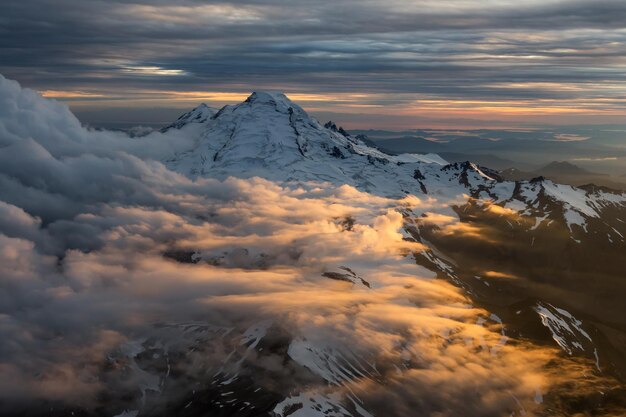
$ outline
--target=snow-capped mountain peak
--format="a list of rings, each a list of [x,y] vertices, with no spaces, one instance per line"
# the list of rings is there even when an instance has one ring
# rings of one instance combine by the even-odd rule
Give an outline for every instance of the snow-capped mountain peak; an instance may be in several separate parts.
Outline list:
[[[341,134],[344,136],[348,137],[351,135],[340,126],[338,126],[332,121],[328,121],[324,126],[324,127],[333,131]]]
[[[208,106],[204,102],[198,106],[190,111],[180,116],[176,121],[160,130],[162,133],[166,132],[171,129],[180,129],[187,125],[195,123],[205,123],[212,117],[216,114],[217,110]]]
[[[364,186],[371,189],[370,178],[390,163],[395,165],[420,161],[446,164],[441,158],[432,156],[421,160],[419,155],[391,156],[369,146],[361,140],[343,133],[333,125],[325,127],[282,93],[271,92],[255,92],[242,103],[223,107],[212,117],[204,122],[204,130],[192,148],[167,161],[169,167],[192,177],[209,175],[220,178],[231,176],[244,177],[259,176],[274,180],[315,181],[326,181]],[[397,186],[385,187],[390,193],[401,194],[403,190]],[[410,175],[407,181],[415,181]]]
[[[285,95],[278,92],[254,92],[242,103],[226,106],[207,118],[213,109],[201,106],[182,116],[174,123],[174,127],[191,123],[200,123],[202,127],[193,147],[166,161],[168,167],[190,177],[207,176],[221,179],[233,176],[242,178],[261,177],[274,181],[317,182],[329,182],[337,185],[346,184],[380,195],[395,197],[411,194],[419,196],[426,194],[450,202],[462,195],[468,195],[513,209],[522,215],[546,216],[556,208],[547,208],[556,203],[561,216],[570,228],[575,224],[584,227],[588,218],[597,218],[603,208],[625,204],[626,195],[599,191],[591,193],[579,188],[555,185],[550,181],[541,180],[513,182],[503,181],[497,171],[468,162],[449,164],[436,154],[411,154],[389,155],[371,146],[359,137],[353,137],[331,121],[323,125]]]
[[[303,111],[300,107],[288,98],[284,93],[276,91],[255,91],[243,102],[246,103],[258,105],[265,105],[274,106],[278,109],[288,111],[289,108],[297,109]]]

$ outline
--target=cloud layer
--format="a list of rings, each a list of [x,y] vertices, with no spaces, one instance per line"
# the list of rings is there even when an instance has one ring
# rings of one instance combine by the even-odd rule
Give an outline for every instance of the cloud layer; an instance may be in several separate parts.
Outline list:
[[[12,411],[54,406],[112,413],[180,400],[189,394],[189,379],[209,383],[208,375],[235,375],[280,398],[306,390],[335,399],[346,407],[363,407],[378,415],[404,415],[415,412],[451,416],[467,412],[489,416],[528,412],[541,407],[542,395],[580,369],[562,365],[557,376],[545,366],[559,360],[554,349],[533,347],[521,342],[510,343],[488,312],[473,306],[459,290],[415,264],[412,254],[426,248],[401,234],[405,219],[399,211],[431,211],[442,202],[423,201],[411,196],[398,200],[377,197],[346,186],[277,184],[263,179],[192,180],[170,171],[152,158],[163,158],[185,140],[178,131],[136,138],[82,128],[68,109],[0,77],[0,337],[0,399]],[[148,345],[154,362],[163,354],[167,357],[167,372],[143,364]],[[452,229],[454,219],[432,213],[427,220]],[[353,371],[341,371],[328,355],[346,360]],[[254,350],[261,339],[281,349]]]
[[[30,86],[73,101],[78,108],[120,106],[118,99],[133,99],[123,106],[179,106],[184,102],[207,100],[222,103],[235,100],[226,98],[258,89],[278,89],[309,96],[308,108],[320,112],[330,111],[356,114],[361,113],[383,115],[380,107],[394,108],[395,121],[406,126],[406,118],[412,117],[415,124],[444,118],[471,119],[496,114],[503,120],[543,116],[543,120],[580,122],[580,115],[594,116],[598,120],[617,122],[624,114],[624,61],[626,8],[621,0],[525,1],[496,0],[478,3],[457,0],[433,1],[321,1],[217,2],[140,0],[111,2],[63,0],[31,0],[0,4],[0,71]],[[390,126],[392,116],[378,122]],[[367,123],[377,119],[362,118]]]

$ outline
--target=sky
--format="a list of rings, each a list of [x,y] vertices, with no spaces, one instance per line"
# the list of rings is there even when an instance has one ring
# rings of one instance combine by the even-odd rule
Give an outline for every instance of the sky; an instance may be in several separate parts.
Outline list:
[[[349,128],[471,127],[621,123],[626,117],[626,3],[622,0],[424,0],[404,1],[248,0],[227,2],[184,0],[7,0],[0,2],[0,73],[52,98],[67,102],[81,120],[95,125],[115,122],[139,124],[166,123],[182,111],[203,102],[215,107],[244,100],[254,90],[281,90],[321,120],[334,119]]]

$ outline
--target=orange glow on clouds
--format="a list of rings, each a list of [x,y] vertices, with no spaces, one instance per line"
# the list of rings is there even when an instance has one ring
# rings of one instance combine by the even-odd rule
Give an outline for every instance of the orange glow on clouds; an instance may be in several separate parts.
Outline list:
[[[42,96],[47,98],[70,99],[80,99],[97,98],[106,97],[106,95],[81,91],[72,91],[50,90],[45,90],[40,92]]]
[[[617,122],[626,116],[626,100],[619,97],[593,97],[581,99],[504,99],[500,100],[444,98],[414,94],[366,93],[340,93],[287,92],[288,97],[311,113],[334,113],[340,122],[343,116],[367,117],[364,122],[343,123],[348,128],[394,127],[398,129],[414,127],[449,127],[464,128],[467,120],[473,120],[489,127],[490,120],[514,124],[520,122],[580,123],[582,117],[599,123],[611,121]],[[103,91],[83,88],[69,91],[59,90],[48,90],[41,92],[44,96],[65,101],[73,108],[105,108],[128,107],[132,108],[153,107],[164,107],[190,109],[203,102],[213,107],[239,103],[249,97],[250,91],[186,91],[164,90]],[[129,70],[133,75],[177,75],[178,71],[155,68]],[[545,83],[541,86],[554,90],[576,88],[567,85]],[[522,84],[511,84],[510,88],[517,89],[531,88],[537,86]],[[453,120],[464,120],[460,124]],[[271,91],[278,88],[266,88]]]

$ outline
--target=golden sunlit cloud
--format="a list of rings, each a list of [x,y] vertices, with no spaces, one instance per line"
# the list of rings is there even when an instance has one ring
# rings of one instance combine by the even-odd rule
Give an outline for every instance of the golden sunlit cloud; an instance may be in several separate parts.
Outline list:
[[[449,128],[451,119],[474,120],[476,124],[483,122],[485,127],[489,127],[488,121],[494,120],[514,124],[521,121],[538,120],[554,121],[559,120],[576,122],[581,117],[597,116],[597,120],[613,120],[626,115],[626,99],[598,97],[594,98],[561,100],[551,99],[507,99],[499,100],[436,98],[419,94],[357,93],[320,93],[287,91],[287,95],[313,114],[333,112],[339,116],[352,115],[380,123],[391,113],[394,118],[388,127],[395,129],[417,127],[423,123],[415,120],[427,119],[431,120],[425,127]],[[96,108],[119,107],[122,99],[125,106],[134,107],[156,106],[163,107],[192,108],[203,102],[212,107],[238,103],[248,97],[251,91],[210,91],[190,91],[137,89],[129,90],[99,90],[82,88],[75,90],[46,90],[42,92],[46,97],[52,97],[66,101],[73,107],[92,107]],[[188,74],[183,70],[162,68],[157,66],[135,66],[124,64],[121,70],[128,74],[149,77],[179,77]],[[586,137],[566,134],[554,137],[559,141],[583,141]],[[374,126],[367,122],[343,124],[348,128],[366,128]],[[442,142],[438,138],[427,137],[427,140]],[[460,129],[463,125],[453,124]]]
[[[44,90],[40,92],[43,97],[50,98],[75,99],[86,98],[96,98],[107,97],[103,94],[94,93],[79,91],[71,91],[49,90]]]
[[[519,217],[519,213],[515,210],[495,204],[491,204],[487,203],[487,210],[492,213],[503,216]]]
[[[509,279],[517,279],[518,277],[514,275],[498,271],[485,271],[484,270],[483,275],[490,278]]]

